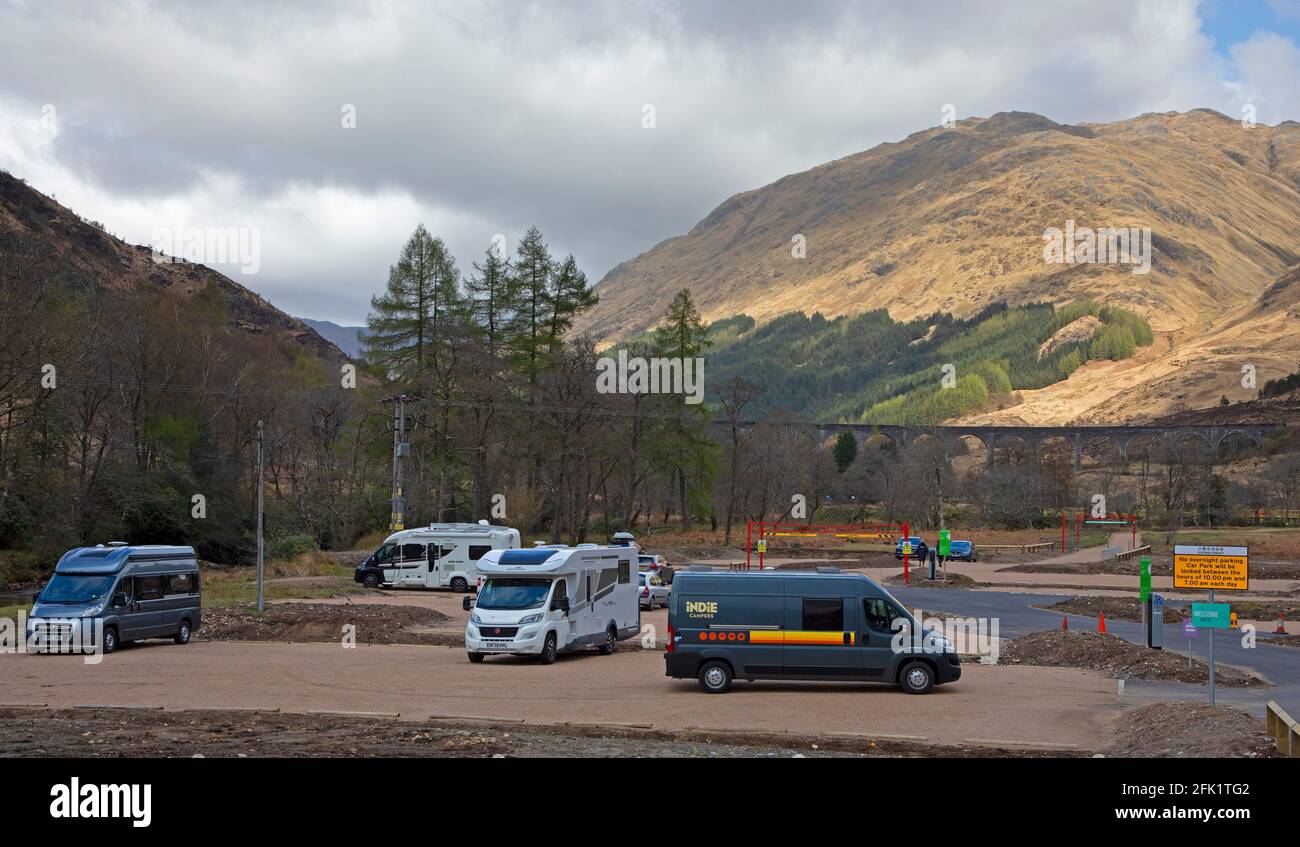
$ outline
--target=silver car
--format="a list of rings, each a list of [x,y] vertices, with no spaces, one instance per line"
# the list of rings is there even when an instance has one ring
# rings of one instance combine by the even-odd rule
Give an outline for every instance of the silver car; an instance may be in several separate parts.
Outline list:
[[[671,586],[665,584],[655,572],[641,571],[639,575],[640,581],[639,600],[641,608],[651,610],[657,606],[664,607],[668,605],[671,594]]]

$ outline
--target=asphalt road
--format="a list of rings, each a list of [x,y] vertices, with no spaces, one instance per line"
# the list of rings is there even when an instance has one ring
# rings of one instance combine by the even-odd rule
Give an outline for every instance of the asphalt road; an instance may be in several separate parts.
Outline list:
[[[1235,631],[1200,630],[1193,640],[1193,656],[1203,660],[1207,658],[1210,637],[1214,637],[1216,661],[1252,670],[1272,682],[1274,687],[1256,690],[1216,688],[1217,702],[1241,706],[1262,717],[1268,700],[1275,700],[1292,715],[1300,715],[1300,649],[1267,645],[1261,638],[1253,648],[1243,647],[1241,634]],[[1063,614],[1031,608],[1031,604],[1047,606],[1077,595],[1058,595],[910,587],[906,588],[891,587],[890,591],[910,609],[922,608],[965,616],[999,618],[999,637],[1012,638],[1032,632],[1058,628]],[[1127,693],[1133,697],[1151,699],[1208,700],[1207,686],[1134,680],[1126,683]],[[1137,644],[1145,644],[1145,636],[1141,624],[1129,621],[1107,620],[1107,632]],[[1188,641],[1183,635],[1181,624],[1164,624],[1164,649],[1186,656]],[[1096,617],[1070,614],[1068,626],[1072,629],[1096,629]],[[1178,601],[1167,601],[1172,608],[1185,605]]]

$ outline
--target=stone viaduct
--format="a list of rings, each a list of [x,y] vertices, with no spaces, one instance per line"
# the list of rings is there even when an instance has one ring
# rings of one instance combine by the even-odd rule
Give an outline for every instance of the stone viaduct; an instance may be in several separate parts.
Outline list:
[[[923,437],[936,438],[947,453],[951,453],[959,440],[968,437],[978,439],[985,447],[989,463],[993,463],[996,449],[1014,439],[1019,439],[1030,448],[1032,458],[1036,460],[1042,443],[1061,438],[1073,446],[1075,469],[1080,469],[1085,444],[1101,439],[1113,441],[1123,459],[1127,460],[1130,444],[1137,438],[1155,439],[1159,443],[1167,445],[1180,443],[1187,439],[1195,439],[1217,454],[1226,440],[1235,436],[1246,439],[1256,448],[1262,448],[1266,435],[1285,429],[1279,424],[1249,425],[1123,426],[1116,425],[1076,426],[995,426],[973,425],[910,426],[861,424],[817,424],[819,436],[824,443],[844,431],[853,432],[861,443],[875,436],[885,438],[903,448]]]

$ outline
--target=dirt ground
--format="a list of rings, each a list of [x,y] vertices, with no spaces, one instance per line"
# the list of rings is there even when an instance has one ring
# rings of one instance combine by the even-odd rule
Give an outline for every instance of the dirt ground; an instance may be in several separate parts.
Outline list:
[[[1125,758],[1278,757],[1274,742],[1267,733],[1262,721],[1234,708],[1224,706],[1212,707],[1203,703],[1179,702],[1161,702],[1142,706],[1126,712],[1117,719],[1115,727],[1115,739],[1104,755]]]
[[[1104,614],[1107,620],[1120,620],[1138,622],[1142,621],[1142,606],[1136,598],[1109,597],[1076,597],[1049,605],[1034,607],[1048,611],[1096,617],[1100,614]],[[1165,607],[1163,615],[1164,623],[1178,623],[1183,619],[1184,613],[1178,609]]]
[[[999,572],[1010,573],[1093,574],[1130,575],[1136,578],[1139,573],[1139,560],[1132,559],[1121,561],[1105,561],[1066,563],[1060,562],[1032,562],[999,568]],[[1250,580],[1291,580],[1300,579],[1300,563],[1285,561],[1262,561],[1252,558],[1249,565]],[[1172,577],[1172,556],[1152,556],[1151,572],[1153,576]]]
[[[928,579],[929,571],[927,566],[910,568],[910,585],[917,587],[946,588],[972,588],[981,584],[967,575],[949,571],[945,580],[942,568],[936,568],[937,579],[932,581]],[[903,575],[900,568],[899,573],[889,577],[886,582],[892,585],[904,585]]]
[[[172,712],[110,709],[0,709],[0,755],[15,757],[298,757],[390,757],[449,758],[482,757],[540,758],[559,757],[614,758],[643,757],[690,758],[762,758],[918,755],[913,746],[888,742],[815,739],[805,741],[758,736],[724,739],[706,735],[592,727],[538,727],[401,721],[372,717],[201,710]],[[974,755],[993,755],[990,751],[975,747]]]
[[[1114,678],[1126,678],[1203,684],[1208,682],[1208,667],[1198,659],[1189,670],[1186,660],[1172,653],[1152,651],[1111,635],[1094,632],[1053,630],[1033,633],[1003,643],[999,656],[999,664],[1083,668],[1100,671]],[[1226,687],[1245,687],[1268,686],[1265,681],[1234,668],[1219,663],[1216,668],[1216,684]]]
[[[254,608],[232,607],[209,609],[204,612],[202,625],[194,638],[209,640],[307,642],[341,642],[345,636],[345,627],[351,626],[356,644],[439,644],[450,647],[443,633],[431,630],[447,620],[447,616],[430,608],[411,605],[351,603],[329,604],[304,602],[271,604],[259,615]],[[458,643],[463,645],[463,634],[457,631]]]
[[[963,665],[962,679],[921,698],[889,685],[829,682],[738,682],[726,696],[705,695],[694,680],[667,679],[661,653],[638,650],[564,655],[551,667],[526,659],[496,657],[471,665],[462,649],[412,645],[359,645],[348,650],[336,643],[196,642],[184,646],[158,641],[120,650],[92,666],[77,656],[0,654],[1,706],[46,705],[55,708],[113,705],[215,710],[275,708],[285,712],[342,711],[397,714],[403,722],[474,717],[480,721],[521,722],[532,728],[572,723],[652,727],[656,732],[781,733],[788,737],[895,737],[921,744],[988,746],[1060,751],[1095,750],[1105,741],[1105,723],[1115,706],[1115,684],[1099,673],[1068,668]]]

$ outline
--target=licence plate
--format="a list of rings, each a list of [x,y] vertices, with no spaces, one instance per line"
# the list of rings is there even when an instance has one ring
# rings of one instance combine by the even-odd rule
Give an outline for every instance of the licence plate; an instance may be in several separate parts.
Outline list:
[[[511,641],[501,640],[483,640],[483,646],[489,648],[509,648],[511,645]]]

